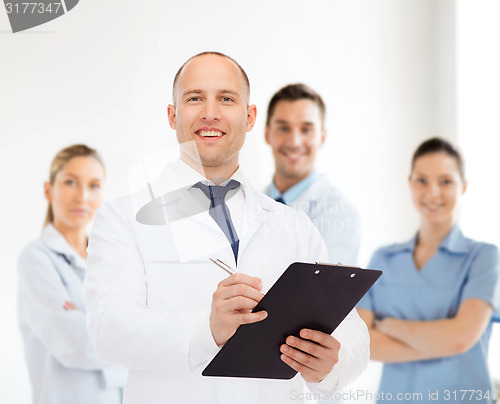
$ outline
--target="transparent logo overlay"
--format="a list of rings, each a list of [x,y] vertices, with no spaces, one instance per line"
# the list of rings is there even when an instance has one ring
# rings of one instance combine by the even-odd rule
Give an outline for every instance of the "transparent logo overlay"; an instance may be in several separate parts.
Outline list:
[[[65,14],[74,8],[78,4],[79,0],[40,0],[33,2],[14,0],[4,0],[4,3],[12,30],[13,33],[26,30],[46,23],[59,17]]]

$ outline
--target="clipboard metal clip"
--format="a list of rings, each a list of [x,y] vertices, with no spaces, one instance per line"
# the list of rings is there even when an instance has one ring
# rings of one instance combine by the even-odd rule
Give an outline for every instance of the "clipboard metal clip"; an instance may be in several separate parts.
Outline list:
[[[315,262],[316,265],[321,265],[337,267],[344,267],[344,265],[340,262],[336,263],[338,264],[325,263],[319,262]],[[361,267],[353,266],[348,266],[352,268],[357,268],[362,269]]]
[[[325,263],[319,262],[315,262],[316,265],[320,265],[333,266],[342,266],[344,265],[340,262],[336,263],[338,264]]]

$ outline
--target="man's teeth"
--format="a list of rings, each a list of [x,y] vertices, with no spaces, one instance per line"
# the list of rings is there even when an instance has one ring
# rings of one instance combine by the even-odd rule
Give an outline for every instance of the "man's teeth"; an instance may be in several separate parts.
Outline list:
[[[203,137],[219,137],[223,135],[223,132],[219,131],[199,131],[198,134]]]

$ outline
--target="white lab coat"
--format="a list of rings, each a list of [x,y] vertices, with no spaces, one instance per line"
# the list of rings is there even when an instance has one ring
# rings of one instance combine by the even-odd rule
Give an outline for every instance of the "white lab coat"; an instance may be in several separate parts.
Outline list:
[[[186,186],[204,178],[181,162],[166,169],[159,181],[152,188],[155,195],[165,195],[154,200],[162,219],[150,211],[146,215],[141,207],[146,200],[144,196],[136,195],[105,203],[99,210],[90,239],[86,283],[89,333],[99,355],[105,361],[130,368],[123,402],[128,404],[183,403],[274,403],[302,402],[304,383],[300,375],[289,381],[224,378],[207,378],[200,375],[203,369],[218,351],[209,328],[209,317],[212,295],[218,285],[227,275],[208,259],[218,258],[234,267],[234,256],[226,237],[205,209],[198,209]],[[327,261],[327,252],[319,234],[305,215],[275,202],[256,190],[244,178],[241,185],[245,195],[242,231],[240,242],[237,271],[262,278],[265,290],[272,285],[290,263],[297,261]],[[369,342],[365,325],[353,310],[334,334],[341,343],[340,360],[331,373],[320,383],[307,386],[318,395],[321,389],[331,392],[360,374],[368,362]],[[142,223],[135,219],[139,210],[141,219]]]
[[[307,214],[319,231],[327,247],[330,259],[334,263],[340,262],[345,265],[357,266],[357,262],[360,243],[360,228],[359,217],[353,204],[335,187],[330,182],[328,178],[325,174],[319,174],[314,179],[311,185],[297,197],[298,198],[288,205],[297,210]],[[269,186],[265,191],[266,194],[270,194]]]
[[[85,271],[85,262],[69,245],[64,238],[50,223],[44,230],[41,238],[27,246],[19,257],[18,270],[19,298],[19,320],[32,388],[33,404],[117,404],[121,402],[121,388],[125,385],[126,369],[104,364],[97,356],[90,342],[86,326],[84,292],[82,282],[75,273],[75,269]],[[71,301],[77,306],[76,310],[64,310],[63,305],[65,301]]]

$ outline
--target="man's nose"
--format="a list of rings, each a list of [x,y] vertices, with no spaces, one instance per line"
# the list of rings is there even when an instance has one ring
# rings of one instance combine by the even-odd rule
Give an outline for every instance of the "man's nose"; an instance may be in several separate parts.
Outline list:
[[[221,119],[220,107],[216,100],[207,100],[203,105],[201,116],[202,120],[210,121],[219,120]]]
[[[300,147],[302,144],[302,137],[299,129],[296,129],[291,131],[288,141],[289,145],[293,147]]]

